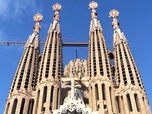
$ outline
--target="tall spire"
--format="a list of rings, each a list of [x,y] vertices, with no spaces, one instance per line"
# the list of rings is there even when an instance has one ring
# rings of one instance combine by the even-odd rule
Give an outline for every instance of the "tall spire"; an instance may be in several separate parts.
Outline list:
[[[40,21],[42,20],[42,16],[41,14],[37,14],[34,16],[36,23],[32,34],[29,38],[25,46],[25,48],[22,56],[18,67],[15,74],[12,85],[10,91],[7,101],[5,110],[5,114],[17,114],[28,113],[30,114],[33,106],[34,100],[32,99],[33,95],[33,92],[31,91],[34,91],[36,86],[37,73],[39,65],[39,41],[38,36],[40,28]],[[28,108],[28,104],[29,102],[30,106]]]
[[[36,95],[38,99],[36,103],[35,102],[34,114],[42,112],[49,113],[54,110],[57,109],[60,104],[60,89],[61,91],[60,84],[60,78],[62,77],[63,73],[62,48],[62,42],[61,37],[59,20],[60,16],[59,17],[59,12],[61,9],[61,5],[57,3],[53,5],[53,9],[55,12],[54,16],[53,17],[53,21],[49,29],[48,35],[46,41],[42,55],[40,66],[39,68],[38,83],[36,94]]]
[[[112,113],[111,99],[113,99],[109,96],[112,94],[112,78],[110,60],[109,61],[108,51],[104,37],[103,32],[101,28],[100,23],[98,19],[96,9],[98,5],[97,3],[93,1],[89,5],[90,9],[92,10],[91,15],[91,19],[89,39],[88,56],[88,76],[90,76],[90,84],[89,88],[90,96],[89,100],[91,108],[94,110],[92,111],[99,111],[99,113],[104,113],[104,111],[108,110],[109,113]]]
[[[112,25],[114,30],[113,41],[114,45],[113,43],[114,52],[113,50],[114,56],[114,64],[115,70],[116,84],[117,86],[115,100],[116,98],[117,113],[127,114],[131,113],[135,114],[139,113],[140,114],[150,114],[150,110],[149,105],[147,99],[146,93],[145,93],[143,84],[138,70],[136,64],[130,51],[129,46],[125,37],[123,33],[121,32],[118,20],[117,19],[119,12],[116,10],[111,10],[110,13],[109,12],[111,18],[113,18],[113,20]]]
[[[91,3],[90,1],[89,8],[90,9],[92,10],[91,17],[90,31],[91,32],[97,29],[101,29],[102,30],[100,23],[98,19],[97,11],[96,10],[98,6],[98,3],[93,1]]]

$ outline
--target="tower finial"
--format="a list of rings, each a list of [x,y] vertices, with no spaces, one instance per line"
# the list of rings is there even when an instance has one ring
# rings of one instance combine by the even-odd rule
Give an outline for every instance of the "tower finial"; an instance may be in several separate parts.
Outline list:
[[[113,18],[113,20],[112,25],[114,30],[117,28],[119,28],[119,23],[117,19],[117,18],[119,15],[119,11],[114,9],[109,12],[109,17]]]
[[[57,3],[52,6],[52,7],[54,11],[60,11],[62,7],[60,4]]]
[[[42,21],[43,17],[42,14],[36,13],[38,14],[33,15],[35,16],[33,17],[35,22],[39,22]]]
[[[122,40],[126,42],[127,42],[127,40],[124,35],[120,28],[120,25],[117,19],[117,18],[119,15],[119,11],[114,9],[109,12],[109,17],[113,18],[112,24],[114,31],[114,35],[112,36],[114,36],[113,40],[113,44],[116,45],[122,41]],[[118,38],[116,34],[118,34],[119,37]]]
[[[92,9],[92,13],[91,14],[92,19],[95,18],[97,18],[97,14],[96,10],[98,6],[98,3],[93,1],[91,3],[90,1],[89,8],[90,9]]]
[[[60,18],[59,11],[61,10],[62,6],[59,4],[57,3],[52,6],[52,7],[55,12],[54,16],[54,20],[59,20]]]
[[[98,22],[98,18],[96,10],[98,6],[98,3],[93,1],[91,3],[90,1],[89,8],[90,9],[92,10],[91,15],[91,19],[92,19],[90,27],[90,32],[93,31],[98,28],[99,23]]]
[[[98,5],[98,3],[93,1],[91,3],[90,1],[89,8],[93,10],[97,9]]]
[[[59,32],[60,32],[60,27],[59,23],[60,17],[59,11],[61,10],[62,6],[59,4],[57,3],[52,6],[52,7],[55,12],[53,17],[53,21],[49,30],[50,31],[54,31],[55,30]]]
[[[43,18],[42,14],[37,13],[37,14],[34,15],[34,18],[33,16],[35,23],[36,21],[33,31],[34,32],[40,33],[39,32],[41,28],[40,23],[41,22]]]

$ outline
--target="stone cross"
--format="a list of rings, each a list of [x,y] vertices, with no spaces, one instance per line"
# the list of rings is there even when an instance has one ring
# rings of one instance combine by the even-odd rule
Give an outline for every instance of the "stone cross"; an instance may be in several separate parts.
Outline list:
[[[71,85],[67,85],[63,88],[71,88],[71,99],[75,99],[75,97],[74,92],[75,94],[74,89],[77,87],[81,87],[81,85],[75,85],[74,82],[76,80],[72,79],[71,81]]]

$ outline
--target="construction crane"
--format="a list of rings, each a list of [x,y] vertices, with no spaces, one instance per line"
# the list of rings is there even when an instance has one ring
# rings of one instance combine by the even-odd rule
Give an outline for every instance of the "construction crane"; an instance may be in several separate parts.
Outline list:
[[[62,46],[65,47],[88,47],[88,43],[86,42],[63,42]],[[2,41],[4,42],[0,42],[0,46],[20,46],[25,45],[26,42],[10,41]],[[44,45],[46,43],[44,42],[40,42],[41,45]]]

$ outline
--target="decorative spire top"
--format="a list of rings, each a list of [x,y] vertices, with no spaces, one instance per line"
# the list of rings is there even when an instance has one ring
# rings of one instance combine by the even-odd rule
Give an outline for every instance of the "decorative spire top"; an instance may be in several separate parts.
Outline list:
[[[93,1],[91,3],[90,1],[89,8],[90,9],[92,9],[92,13],[91,14],[92,19],[95,18],[97,18],[97,14],[96,10],[98,6],[98,3]]]
[[[90,1],[89,8],[90,9],[92,10],[91,15],[91,20],[92,18],[91,22],[90,27],[90,32],[91,32],[97,29],[101,29],[101,26],[98,20],[98,18],[96,10],[98,6],[98,3],[93,1],[91,3]]]
[[[119,23],[117,19],[117,18],[119,15],[119,11],[114,9],[109,12],[109,17],[113,18],[113,20],[112,25],[114,30],[117,28],[119,28]]]
[[[41,29],[40,22],[41,22],[43,18],[42,14],[36,13],[38,14],[33,15],[35,16],[33,17],[35,22],[36,22],[34,27],[33,32],[39,33],[40,29]]]
[[[110,16],[109,17],[113,18],[117,18],[119,15],[119,11],[114,9],[110,11],[109,14]]]
[[[52,6],[52,7],[54,11],[60,11],[62,7],[60,4],[57,3]]]
[[[33,31],[32,36],[31,34],[28,40],[25,45],[25,49],[30,46],[32,47],[36,46],[34,47],[37,48],[39,47],[39,40],[37,35],[39,34],[41,28],[40,23],[43,19],[43,18],[42,14],[37,13],[37,14],[34,15],[33,18],[35,22],[36,22],[34,28],[33,26]],[[35,39],[35,43],[34,41]]]
[[[54,20],[59,20],[60,18],[59,11],[61,10],[62,6],[59,4],[57,3],[52,6],[52,7],[55,12],[54,16]]]
[[[52,6],[52,7],[55,12],[53,17],[53,21],[50,27],[49,32],[56,31],[60,32],[60,23],[59,25],[60,16],[59,11],[61,10],[62,6],[59,4],[57,3]]]
[[[98,3],[93,1],[91,3],[90,1],[89,8],[93,10],[97,9],[98,5]]]
[[[38,14],[33,15],[35,16],[33,17],[35,22],[39,22],[42,21],[43,17],[42,14],[36,13]]]
[[[112,24],[114,31],[114,37],[113,41],[114,45],[118,45],[116,44],[121,43],[122,40],[126,42],[127,42],[127,41],[123,33],[124,32],[121,32],[120,26],[118,21],[117,18],[119,15],[119,11],[114,9],[109,12],[109,17],[113,18]],[[119,37],[118,38],[116,34],[118,34]]]

